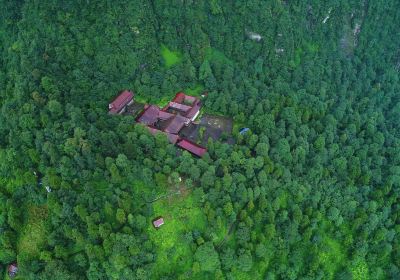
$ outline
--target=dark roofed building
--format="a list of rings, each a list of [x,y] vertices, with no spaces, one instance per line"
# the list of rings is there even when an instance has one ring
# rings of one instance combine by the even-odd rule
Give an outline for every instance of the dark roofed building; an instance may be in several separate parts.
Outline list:
[[[193,105],[191,109],[189,110],[185,116],[187,118],[191,120],[192,121],[194,121],[197,117],[199,115],[201,106],[201,102],[198,100],[196,100]]]
[[[204,147],[200,146],[195,143],[185,139],[183,139],[178,135],[184,126],[187,126],[196,119],[200,112],[201,105],[201,101],[196,97],[186,95],[181,92],[176,94],[175,98],[162,109],[155,105],[146,105],[141,113],[136,119],[136,121],[147,126],[153,135],[158,132],[163,133],[167,136],[169,142],[182,148],[197,156],[202,157],[207,150]]]
[[[205,154],[207,150],[203,147],[191,141],[185,139],[181,139],[176,145],[184,149],[197,156],[201,157]]]
[[[173,102],[179,103],[183,103],[185,98],[185,94],[181,92],[180,92],[178,93],[177,93],[172,101]]]
[[[167,136],[168,141],[172,144],[176,144],[176,142],[181,138],[178,135],[165,132],[159,130],[155,128],[147,126],[151,134],[154,135],[157,133],[161,133]]]
[[[176,144],[176,142],[181,138],[178,135],[169,133],[164,133],[166,134],[168,139],[171,144]]]
[[[18,268],[17,263],[13,263],[9,265],[8,268],[8,274],[10,278],[14,278],[16,275],[18,271]]]
[[[136,119],[137,122],[147,125],[154,125],[158,120],[158,119],[160,108],[155,105],[146,105],[144,109],[139,115]]]
[[[164,221],[162,217],[159,217],[152,221],[154,227],[158,229],[159,228],[164,224]]]
[[[190,120],[185,117],[178,115],[175,116],[175,117],[170,120],[169,121],[163,130],[166,132],[176,134],[180,133],[179,132],[184,126],[189,124]]]
[[[162,109],[165,110],[175,110],[179,111],[179,113],[192,121],[194,121],[199,114],[200,113],[201,103],[199,99],[193,96],[188,96],[181,92],[178,92],[175,97],[167,106]]]
[[[179,111],[183,113],[187,113],[192,107],[187,105],[174,102],[169,102],[169,104],[165,107],[162,109],[165,111],[171,110],[175,110]]]
[[[159,111],[158,119],[159,118],[161,120],[168,120],[170,118],[174,117],[175,115],[171,113],[163,111]]]
[[[127,106],[131,104],[132,104],[134,95],[133,92],[129,91],[130,90],[125,90],[112,101],[109,105],[109,113],[112,114],[119,114],[125,111],[126,107]]]

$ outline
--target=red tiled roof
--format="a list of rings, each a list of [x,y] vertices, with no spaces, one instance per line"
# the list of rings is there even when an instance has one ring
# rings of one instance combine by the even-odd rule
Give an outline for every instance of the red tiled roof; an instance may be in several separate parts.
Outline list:
[[[191,141],[184,139],[177,143],[177,147],[178,146],[192,153],[193,154],[198,156],[201,157],[205,154],[207,150],[203,147]]]
[[[159,115],[160,108],[154,105],[152,105],[145,107],[145,108],[139,115],[136,119],[137,122],[142,123],[146,125],[153,125],[157,122],[158,118],[158,113]]]
[[[186,105],[174,102],[169,102],[168,107],[169,108],[181,111],[186,113],[188,111],[191,109],[191,106]]]
[[[185,95],[185,99],[184,101],[192,104],[197,100],[198,100],[197,98],[193,96]]]
[[[191,106],[197,99],[198,98],[191,96],[187,95],[182,92],[178,92],[172,101],[172,102],[181,103],[179,104],[189,103]]]
[[[171,119],[171,120],[167,125],[164,130],[166,132],[176,134],[182,129],[184,125],[189,123],[190,120],[185,117],[179,115],[175,115],[175,117]]]
[[[112,113],[117,113],[123,108],[132,100],[134,95],[133,94],[131,91],[125,90],[120,95],[115,98],[113,102],[109,104],[109,112]]]
[[[178,92],[172,101],[173,102],[179,103],[183,103],[186,95],[184,93],[180,92],[179,93]]]
[[[174,114],[163,111],[159,111],[158,116],[158,118],[162,120],[166,120],[174,116]]]
[[[164,134],[166,134],[168,139],[171,144],[176,144],[176,142],[181,138],[178,135],[165,132],[167,133]]]
[[[193,121],[195,116],[199,113],[201,106],[201,102],[198,100],[196,100],[193,106],[188,112],[185,116],[187,118],[192,120]]]
[[[156,228],[158,228],[164,224],[164,221],[162,217],[160,217],[153,221],[153,226]]]

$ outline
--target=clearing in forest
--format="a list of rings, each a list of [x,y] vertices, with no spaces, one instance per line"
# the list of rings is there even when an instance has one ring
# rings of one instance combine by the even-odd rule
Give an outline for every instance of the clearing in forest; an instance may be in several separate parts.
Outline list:
[[[206,49],[205,58],[205,60],[207,60],[221,63],[222,64],[233,64],[233,61],[227,57],[226,56],[224,53],[214,48],[210,47]]]
[[[174,273],[183,274],[191,269],[193,261],[193,253],[190,245],[193,243],[194,236],[193,232],[202,232],[205,228],[206,222],[206,218],[199,205],[199,198],[193,193],[186,191],[181,195],[174,195],[158,200],[153,203],[154,217],[159,216],[163,217],[165,224],[156,230],[151,223],[149,223],[148,232],[150,238],[157,248],[157,259],[154,266],[154,277],[158,278],[169,273]]]
[[[163,44],[161,46],[161,54],[164,60],[166,67],[168,68],[178,63],[182,60],[181,53],[177,51],[171,51],[168,47]]]
[[[47,234],[45,226],[45,222],[48,215],[47,206],[35,206],[33,205],[28,207],[26,222],[20,235],[18,240],[17,247],[18,255],[23,255],[28,258],[33,260],[39,258],[40,251],[45,244]]]
[[[199,97],[202,93],[204,91],[204,87],[202,85],[198,84],[197,85],[191,88],[189,88],[183,91],[185,92],[189,95]]]

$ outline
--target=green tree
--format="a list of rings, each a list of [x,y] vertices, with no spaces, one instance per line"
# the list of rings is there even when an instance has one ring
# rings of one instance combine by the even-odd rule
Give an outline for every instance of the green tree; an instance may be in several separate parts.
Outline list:
[[[204,271],[209,272],[213,272],[218,268],[220,267],[220,262],[218,254],[215,250],[214,246],[211,242],[207,242],[202,245],[198,247],[195,253],[195,258],[200,264],[201,270]]]

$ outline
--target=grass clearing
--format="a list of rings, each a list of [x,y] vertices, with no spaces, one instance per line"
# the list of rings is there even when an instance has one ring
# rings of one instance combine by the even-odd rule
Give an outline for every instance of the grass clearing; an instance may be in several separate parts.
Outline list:
[[[165,64],[166,67],[168,68],[178,63],[182,60],[182,56],[180,52],[176,51],[171,51],[173,50],[168,49],[168,47],[163,44],[161,46],[161,54],[164,60]]]
[[[320,248],[316,253],[319,262],[327,273],[328,273],[329,277],[328,279],[335,279],[336,273],[346,266],[349,261],[347,256],[346,247],[342,244],[341,240],[336,240],[331,237],[330,232],[333,226],[331,222],[327,219],[323,219],[321,226],[322,231],[320,233],[322,240]],[[347,230],[348,226],[343,224],[342,227],[343,230]]]
[[[190,246],[192,242],[190,237],[185,236],[186,233],[196,231],[203,231],[206,225],[206,218],[200,207],[197,206],[198,202],[190,192],[186,197],[178,196],[172,196],[168,198],[161,199],[153,203],[154,217],[161,216],[164,218],[165,224],[156,230],[149,221],[148,231],[150,239],[153,241],[157,248],[158,256],[154,268],[154,279],[158,279],[162,276],[174,272],[178,274],[183,274],[191,269],[193,261],[193,253]]]
[[[222,64],[233,64],[233,61],[227,57],[226,57],[224,53],[214,48],[211,47],[206,50],[205,59],[206,60],[218,62]]]
[[[305,46],[308,52],[309,51],[311,53],[315,53],[319,51],[320,46],[318,44],[309,42],[307,42],[306,41]]]
[[[326,235],[323,239],[323,249],[318,254],[319,261],[328,273],[329,275],[329,279],[334,279],[335,274],[339,269],[345,262],[346,256],[343,249],[341,245],[338,241],[331,238]]]
[[[195,87],[186,89],[184,92],[189,95],[194,96],[200,97],[200,96],[202,93],[204,89],[204,86],[199,84],[198,83]]]
[[[163,97],[157,102],[156,101],[156,105],[162,108],[163,107],[167,105],[173,98],[174,97],[165,96]]]
[[[25,225],[20,235],[18,240],[17,247],[18,254],[23,254],[27,256],[31,259],[37,258],[39,257],[41,248],[45,245],[47,232],[46,230],[45,223],[48,215],[47,206],[33,206],[28,206],[27,216]]]

